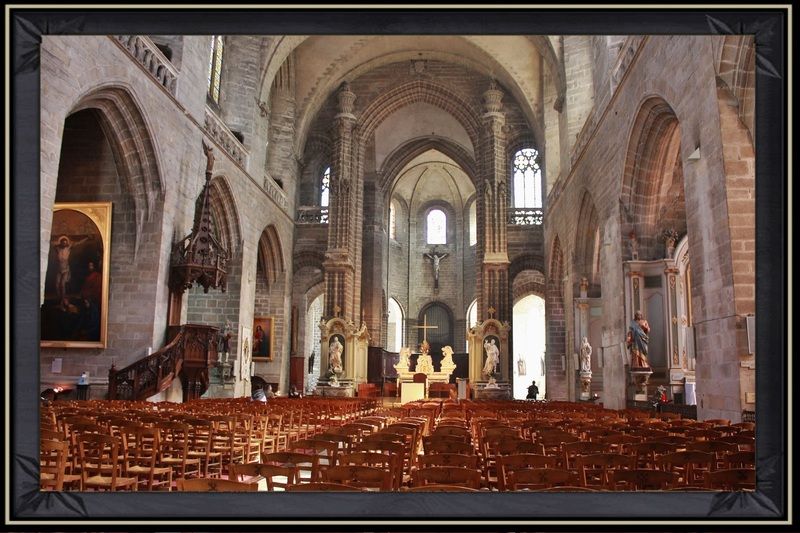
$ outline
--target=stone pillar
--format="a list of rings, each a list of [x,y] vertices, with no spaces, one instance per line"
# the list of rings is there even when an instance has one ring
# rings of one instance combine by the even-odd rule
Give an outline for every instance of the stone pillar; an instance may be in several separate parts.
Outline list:
[[[505,115],[502,111],[502,101],[503,93],[493,79],[484,95],[484,107],[481,155],[482,178],[479,185],[478,216],[483,223],[484,239],[479,239],[478,257],[482,264],[482,271],[477,292],[479,317],[484,320],[488,317],[488,308],[493,307],[496,311],[496,318],[501,321],[511,321],[512,315],[508,277],[507,226],[508,188]]]
[[[350,90],[349,84],[344,83],[338,92],[339,112],[334,119],[334,147],[331,168],[331,175],[328,235],[328,247],[324,263],[325,273],[325,317],[340,316],[346,320],[360,321],[359,310],[354,307],[356,264],[355,250],[356,242],[356,222],[358,181],[354,171],[354,154],[353,131],[357,119],[352,113],[356,95]]]
[[[679,273],[678,269],[669,264],[665,270],[667,314],[669,325],[667,339],[667,352],[669,372],[669,381],[671,393],[683,393],[685,375],[681,359],[679,342],[680,320],[679,316],[680,312],[678,298],[678,279]]]

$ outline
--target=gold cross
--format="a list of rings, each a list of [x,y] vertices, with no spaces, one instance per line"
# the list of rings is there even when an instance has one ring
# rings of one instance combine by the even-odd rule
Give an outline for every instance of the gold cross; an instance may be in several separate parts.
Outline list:
[[[492,306],[491,305],[488,309],[488,313],[490,318],[493,318],[494,313],[495,315],[496,309]]]
[[[423,341],[427,341],[427,329],[436,329],[439,327],[437,326],[428,326],[427,323],[427,315],[425,315],[424,318],[424,325],[422,326],[413,326],[414,328],[419,329],[423,329]]]

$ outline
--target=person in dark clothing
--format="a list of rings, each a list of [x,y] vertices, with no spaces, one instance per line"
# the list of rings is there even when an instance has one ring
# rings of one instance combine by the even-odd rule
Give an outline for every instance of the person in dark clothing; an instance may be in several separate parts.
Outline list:
[[[529,399],[536,400],[539,392],[538,387],[537,388],[536,384],[534,380],[531,385],[528,388],[528,393],[525,399]]]

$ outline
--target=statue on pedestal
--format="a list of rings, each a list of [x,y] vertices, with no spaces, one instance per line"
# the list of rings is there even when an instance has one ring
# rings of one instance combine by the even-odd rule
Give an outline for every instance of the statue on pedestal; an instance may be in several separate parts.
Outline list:
[[[583,337],[581,346],[581,350],[580,369],[581,373],[587,373],[591,374],[591,360],[592,348],[588,341],[587,337]]]
[[[626,341],[628,347],[631,355],[631,368],[651,368],[647,358],[650,326],[643,316],[642,311],[636,311],[634,315],[634,319],[631,321]]]
[[[430,346],[427,340],[423,340],[420,346],[420,354],[418,357],[415,372],[419,373],[430,374],[434,373],[431,355],[429,354]]]

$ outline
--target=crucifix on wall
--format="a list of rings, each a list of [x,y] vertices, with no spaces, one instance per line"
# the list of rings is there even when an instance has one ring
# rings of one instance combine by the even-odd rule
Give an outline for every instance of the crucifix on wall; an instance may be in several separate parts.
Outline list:
[[[426,257],[430,258],[433,264],[434,282],[434,289],[439,289],[439,273],[440,261],[444,258],[450,254],[443,252],[437,252],[436,247],[431,252],[423,254]]]

